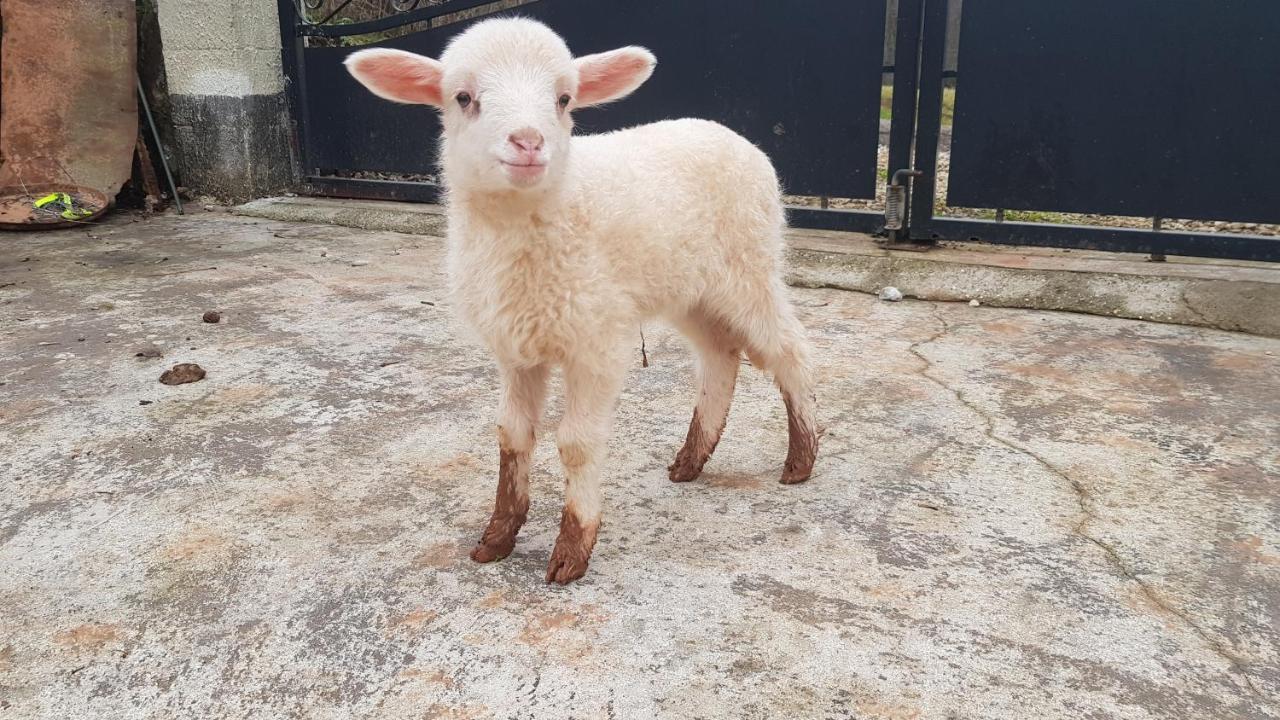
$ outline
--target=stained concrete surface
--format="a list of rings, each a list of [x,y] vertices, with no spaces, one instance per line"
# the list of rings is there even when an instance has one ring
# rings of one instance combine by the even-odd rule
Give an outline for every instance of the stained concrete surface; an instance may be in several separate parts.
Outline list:
[[[442,294],[438,238],[205,214],[0,238],[0,718],[1264,718],[1280,714],[1280,450],[1280,341],[1202,329],[1078,315],[908,301],[892,304],[837,289],[795,290],[792,294],[815,338],[825,439],[813,481],[793,488],[776,484],[786,446],[784,409],[766,376],[744,372],[724,440],[699,482],[674,486],[664,476],[691,411],[691,362],[678,337],[656,325],[645,327],[650,368],[636,361],[623,397],[606,481],[607,515],[588,577],[564,589],[541,582],[558,521],[561,477],[550,442],[538,446],[530,520],[511,558],[479,567],[465,557],[487,518],[497,465],[491,421],[498,387],[491,361],[462,337]],[[157,382],[162,369],[195,361],[209,372],[204,381],[170,388]],[[163,348],[160,360],[134,357],[149,344]],[[209,309],[224,313],[220,324],[200,322]]]

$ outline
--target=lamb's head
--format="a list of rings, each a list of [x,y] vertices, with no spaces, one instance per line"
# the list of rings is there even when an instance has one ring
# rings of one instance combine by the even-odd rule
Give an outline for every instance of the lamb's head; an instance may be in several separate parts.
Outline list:
[[[573,123],[571,113],[576,108],[602,104],[627,96],[648,78],[657,62],[650,52],[640,47],[628,47],[573,59],[564,41],[546,26],[528,19],[493,19],[480,22],[454,38],[438,60],[400,50],[372,49],[351,53],[345,63],[350,73],[373,93],[391,101],[432,105],[440,111],[444,131],[441,164],[451,188],[480,192],[527,192],[556,186],[564,175]]]

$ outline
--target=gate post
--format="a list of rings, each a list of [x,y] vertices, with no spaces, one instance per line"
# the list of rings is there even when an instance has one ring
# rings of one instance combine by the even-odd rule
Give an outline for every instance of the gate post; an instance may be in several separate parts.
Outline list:
[[[157,10],[179,167],[183,183],[197,192],[236,202],[277,193],[292,184],[292,159],[290,155],[276,21],[278,9],[274,0],[223,0],[219,2],[194,3],[183,0],[157,0]]]
[[[887,174],[885,182],[892,183],[900,171],[913,169],[912,151],[916,130],[917,96],[919,73],[920,35],[924,0],[899,0],[897,11],[894,65],[893,92]],[[890,241],[908,239],[911,211],[910,194],[903,194],[902,201],[903,228],[901,237],[891,237]]]
[[[923,240],[932,241],[937,238],[925,229],[933,216],[937,182],[937,155],[941,126],[941,107],[943,100],[943,76],[949,0],[922,0],[924,7],[920,39],[919,82],[919,101],[915,142],[915,168],[922,173],[913,186],[911,196],[912,208],[908,227]]]

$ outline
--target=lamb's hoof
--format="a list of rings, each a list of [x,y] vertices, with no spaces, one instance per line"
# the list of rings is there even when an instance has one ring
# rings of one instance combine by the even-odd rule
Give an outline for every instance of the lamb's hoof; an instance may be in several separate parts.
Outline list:
[[[786,486],[795,486],[808,480],[811,473],[806,472],[804,473],[791,473],[791,471],[782,470],[782,479],[777,480]]]
[[[516,537],[525,520],[527,508],[527,503],[515,513],[495,512],[477,544],[470,553],[471,560],[481,563],[487,563],[505,558],[513,551],[516,541]]]
[[[479,563],[487,563],[503,559],[509,555],[514,548],[515,541],[513,537],[509,542],[490,544],[486,544],[483,540],[474,547],[470,554],[472,560]]]
[[[585,575],[588,565],[588,559],[584,557],[571,557],[566,553],[562,554],[558,544],[551,557],[546,574],[546,582],[565,585]]]
[[[702,465],[696,463],[682,451],[673,463],[668,466],[669,476],[670,481],[678,483],[689,482],[695,480],[700,474],[702,469]]]
[[[785,467],[779,482],[785,485],[792,485],[802,483],[806,481],[811,477],[812,471],[812,466],[802,467],[791,467],[789,465]]]
[[[545,578],[548,583],[554,582],[564,585],[583,576],[587,569],[590,556],[595,543],[599,525],[598,521],[583,525],[568,507],[563,510],[560,531],[550,558]]]

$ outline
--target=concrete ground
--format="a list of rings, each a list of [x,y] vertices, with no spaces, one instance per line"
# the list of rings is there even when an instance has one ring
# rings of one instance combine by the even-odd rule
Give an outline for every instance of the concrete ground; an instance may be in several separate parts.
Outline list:
[[[205,214],[134,221],[123,215],[88,230],[0,237],[0,718],[1280,718],[1280,340],[1133,320],[914,301],[893,304],[838,289],[797,289],[792,294],[816,342],[825,438],[813,481],[789,488],[776,484],[786,446],[784,409],[766,376],[744,372],[725,438],[701,480],[671,485],[664,470],[683,438],[692,400],[690,359],[678,337],[656,325],[646,327],[648,369],[637,359],[621,404],[606,488],[606,518],[588,577],[564,589],[541,580],[559,519],[560,474],[550,442],[539,445],[530,520],[511,558],[483,567],[465,558],[490,511],[497,456],[491,424],[498,387],[491,360],[462,338],[442,294],[438,238]],[[160,385],[160,372],[178,362],[198,362],[209,374],[194,385]],[[200,321],[207,309],[224,313],[218,325]],[[134,356],[156,346],[163,358]]]

